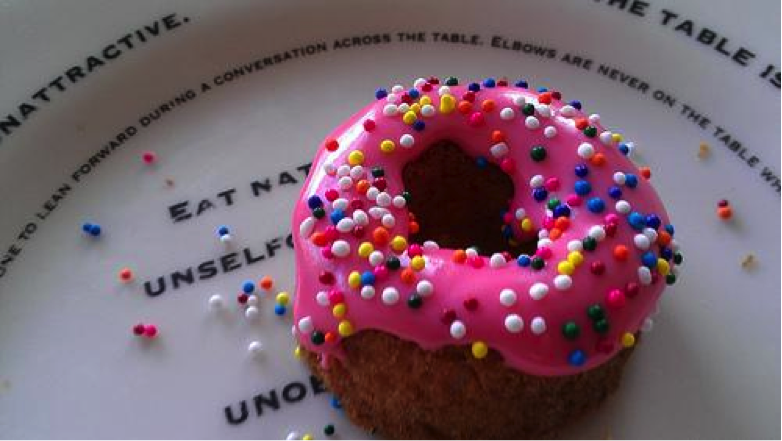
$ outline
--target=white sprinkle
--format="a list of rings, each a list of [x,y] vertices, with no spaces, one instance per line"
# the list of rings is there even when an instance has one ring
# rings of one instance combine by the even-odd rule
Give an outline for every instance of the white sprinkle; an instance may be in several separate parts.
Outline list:
[[[532,333],[536,335],[540,335],[546,332],[546,323],[543,318],[538,316],[532,319],[530,326]]]
[[[348,233],[352,231],[355,225],[355,221],[350,218],[346,217],[342,219],[337,223],[336,228],[339,232],[344,233]]]
[[[320,291],[316,293],[316,301],[319,305],[324,307],[329,306],[330,302],[328,297],[328,293],[325,291]]]
[[[537,282],[530,287],[529,292],[530,297],[535,300],[540,300],[544,298],[548,293],[549,289],[548,285],[541,282]]]
[[[500,303],[504,306],[509,307],[514,305],[517,301],[517,295],[514,290],[509,288],[504,288],[506,289],[501,290],[499,296]]]
[[[573,106],[569,105],[566,105],[561,108],[559,112],[562,116],[567,117],[571,117],[575,115],[576,114],[576,110]]]
[[[349,165],[345,164],[340,166],[337,169],[337,176],[342,177],[349,176],[351,168]]]
[[[557,134],[557,129],[553,126],[548,126],[546,127],[545,127],[543,132],[545,137],[549,139],[554,138]]]
[[[529,185],[530,183],[530,187],[534,188],[538,188],[543,186],[544,184],[544,177],[541,175],[534,175],[530,180]]]
[[[224,306],[224,302],[223,297],[219,294],[213,294],[208,300],[208,304],[211,309],[215,310],[220,309]]]
[[[515,212],[515,217],[517,220],[521,220],[526,216],[526,212],[524,208],[518,208]]]
[[[339,179],[338,184],[339,188],[344,191],[345,190],[347,190],[351,188],[353,184],[353,179],[349,176],[344,176]]]
[[[416,292],[420,295],[424,297],[430,296],[433,292],[434,288],[432,283],[427,280],[422,280],[417,283],[416,288]]]
[[[438,90],[438,95],[443,96],[441,95],[450,94],[450,91],[451,93],[449,86],[445,85],[442,85]]]
[[[314,325],[313,324],[311,316],[307,316],[302,318],[298,321],[298,327],[299,331],[303,334],[307,334],[311,333],[314,329]]]
[[[494,253],[490,258],[490,267],[494,268],[498,268],[503,267],[506,265],[506,261],[503,255],[499,253]]]
[[[591,114],[588,116],[588,120],[592,125],[596,124],[600,122],[600,115],[598,114]]]
[[[641,250],[646,250],[650,248],[651,243],[648,237],[642,234],[636,234],[633,240],[636,247]]]
[[[620,172],[616,172],[615,174],[614,172],[613,178],[614,182],[618,185],[624,185],[626,180],[626,176],[624,173]]]
[[[220,242],[225,243],[229,243],[231,242],[233,238],[231,234],[224,234],[219,237]]]
[[[394,216],[390,214],[386,214],[381,218],[381,223],[384,227],[389,229],[394,227],[396,222]]]
[[[301,238],[306,239],[310,237],[314,229],[316,223],[316,219],[311,216],[306,218],[301,222],[299,230],[300,236]]]
[[[331,251],[336,257],[340,257],[344,258],[350,255],[351,248],[349,243],[344,240],[335,240],[331,247]]]
[[[385,192],[382,192],[377,195],[376,202],[380,207],[388,207],[392,202],[392,198],[389,194]]]
[[[246,304],[249,306],[258,306],[259,302],[259,296],[255,294],[252,294],[248,296]]]
[[[466,327],[463,322],[459,321],[460,320],[456,320],[451,323],[450,328],[450,332],[451,336],[455,339],[459,339],[463,338],[466,334]]]
[[[384,106],[383,111],[383,115],[389,117],[395,116],[397,114],[398,110],[397,106],[394,104],[389,103]]]
[[[465,252],[467,257],[470,258],[474,258],[478,256],[478,253],[476,249],[472,247],[470,247],[465,250]]]
[[[388,305],[392,305],[398,302],[399,298],[399,293],[397,289],[393,287],[388,287],[383,290],[381,297],[384,304]]]
[[[512,100],[513,104],[520,107],[524,105],[526,102],[526,98],[522,95],[516,95],[518,96],[514,96]]]
[[[421,115],[424,117],[430,117],[434,116],[436,112],[435,107],[430,104],[427,104],[421,107]]]
[[[360,294],[362,298],[367,300],[373,298],[375,295],[375,289],[374,287],[370,285],[365,285],[367,286],[362,287],[360,293]]]
[[[260,313],[260,312],[257,306],[248,306],[245,311],[245,315],[246,319],[251,320],[255,320],[259,317]]]
[[[651,284],[652,280],[652,276],[649,268],[648,268],[644,266],[639,266],[637,272],[640,283],[644,285],[648,285]]]
[[[406,103],[403,103],[398,105],[398,112],[401,114],[403,114],[409,111],[410,109],[410,105]]]
[[[414,137],[409,134],[405,134],[401,136],[399,140],[399,144],[404,148],[410,148],[414,145],[415,141]]]
[[[252,341],[248,346],[247,350],[250,355],[254,357],[257,357],[262,354],[264,348],[263,347],[262,343],[258,341]]]
[[[538,105],[537,107],[536,105],[536,110],[539,115],[544,118],[550,118],[552,115],[552,111],[549,105]]]
[[[595,152],[593,147],[592,144],[584,142],[585,143],[580,144],[577,150],[577,155],[585,159],[588,159],[594,156]]]
[[[532,130],[536,129],[540,126],[540,122],[539,121],[536,117],[532,116],[528,116],[525,120],[525,124],[526,128]]]
[[[290,431],[286,436],[286,441],[292,441],[301,439],[301,435],[298,432],[294,431]]]
[[[613,136],[612,132],[608,131],[604,131],[600,133],[599,138],[601,142],[605,145],[609,145],[613,144]]]
[[[571,252],[574,251],[582,251],[583,249],[583,245],[582,241],[578,240],[572,240],[567,243],[567,250]]]
[[[491,154],[496,158],[500,158],[506,155],[508,155],[507,154],[509,150],[508,145],[503,142],[499,142],[501,143],[494,144],[490,149]]]
[[[627,201],[623,200],[620,200],[616,202],[615,207],[616,211],[621,214],[627,214],[631,212],[631,206]]]
[[[511,314],[506,316],[504,323],[507,330],[512,333],[518,333],[522,331],[524,324],[523,319],[519,315],[515,314]]]
[[[500,112],[500,115],[501,119],[506,120],[512,120],[515,116],[515,112],[512,108],[506,107],[507,108],[503,108]]]
[[[670,243],[670,247],[673,252],[678,252],[680,249],[680,245],[676,239],[672,239]]]
[[[369,211],[369,215],[374,219],[380,219],[386,214],[389,212],[387,209],[379,207],[372,207],[367,211]]]
[[[572,279],[570,276],[563,274],[554,277],[554,285],[557,290],[561,291],[565,291],[572,287]]]
[[[344,211],[346,211],[350,202],[347,199],[343,198],[337,198],[339,199],[335,199],[332,203],[332,208],[336,210],[337,209]]]
[[[399,195],[394,197],[392,202],[393,206],[400,209],[405,207],[406,205],[406,200],[403,196]]]
[[[604,227],[600,225],[593,225],[589,230],[588,235],[593,238],[597,241],[599,242],[605,239],[606,235],[606,233]]]
[[[651,332],[654,324],[652,319],[650,318],[646,318],[643,323],[641,327],[641,331],[645,333]]]
[[[553,243],[551,240],[546,237],[538,240],[537,244],[537,248],[548,247],[552,247]]]
[[[334,176],[336,173],[336,166],[332,163],[325,163],[323,166],[323,170],[326,174],[330,176]]]
[[[633,153],[635,149],[635,144],[632,142],[626,142],[625,144],[628,149],[627,157],[632,157]]]
[[[352,167],[350,171],[350,177],[355,180],[357,180],[361,178],[364,174],[364,170],[363,166],[359,165],[355,165],[357,166]]]
[[[549,231],[544,229],[540,229],[542,230],[538,231],[538,236],[539,240],[542,239],[547,239],[549,236]],[[540,242],[539,245],[540,247]]]
[[[385,258],[383,253],[380,251],[375,251],[371,252],[368,258],[369,262],[372,266],[377,266],[382,264]]]
[[[421,89],[427,82],[427,80],[423,78],[419,78],[415,80],[413,84],[416,89]]]
[[[391,90],[393,94],[400,94],[404,92],[405,90],[404,86],[397,84],[393,86]]]
[[[424,241],[423,246],[424,250],[428,252],[439,250],[439,245],[434,241]]]
[[[652,243],[656,242],[657,238],[658,238],[658,234],[654,229],[650,228],[644,228],[643,233],[649,240]]]
[[[369,219],[366,212],[362,210],[358,209],[353,212],[352,216],[354,221],[356,225],[365,226],[369,223]]]

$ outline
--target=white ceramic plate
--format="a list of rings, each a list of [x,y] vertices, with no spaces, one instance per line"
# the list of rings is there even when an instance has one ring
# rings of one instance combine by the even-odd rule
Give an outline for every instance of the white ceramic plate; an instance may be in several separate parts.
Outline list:
[[[671,212],[687,258],[681,281],[666,293],[655,327],[631,362],[621,390],[600,410],[564,432],[569,437],[717,438],[774,437],[780,436],[780,265],[779,120],[779,2],[750,2],[737,14],[735,2],[552,2],[548,1],[422,2],[217,2],[185,0],[160,2],[1,2],[0,14],[0,437],[285,437],[291,430],[323,438],[323,426],[334,423],[339,438],[366,437],[329,404],[330,394],[313,390],[307,371],[291,356],[290,315],[275,317],[272,298],[263,299],[257,322],[247,322],[234,300],[243,281],[271,274],[281,289],[292,290],[293,255],[285,243],[290,211],[306,164],[327,132],[371,98],[375,88],[428,75],[526,78],[535,86],[554,86],[600,112],[607,126],[620,129],[637,143],[640,161],[653,167],[653,180]],[[173,288],[169,274],[213,261],[217,275]],[[152,341],[132,336],[130,328],[139,321],[156,324],[160,334]],[[735,215],[732,223],[721,222],[715,215],[717,200],[730,199]],[[167,290],[154,298],[145,294],[144,282],[166,276]],[[96,241],[80,232],[83,221],[99,222],[104,232]],[[221,293],[227,306],[221,313],[210,313],[206,302],[213,293]],[[213,232],[221,224],[230,225],[235,241],[226,247]],[[256,339],[266,347],[259,359],[248,357],[247,345]],[[134,270],[135,282],[120,284],[116,273],[125,266]],[[748,252],[758,257],[755,269],[745,271],[739,263]],[[280,402],[257,413],[254,396]],[[158,161],[150,168],[140,160],[143,151],[155,151]],[[707,159],[696,157],[703,141],[712,147]],[[228,405],[240,423],[229,424],[224,410]],[[171,206],[191,216],[173,221]],[[168,102],[169,111],[153,117]]]

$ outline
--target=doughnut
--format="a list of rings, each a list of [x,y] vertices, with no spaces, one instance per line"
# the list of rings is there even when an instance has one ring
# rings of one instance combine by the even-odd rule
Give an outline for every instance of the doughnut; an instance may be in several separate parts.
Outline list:
[[[632,162],[634,145],[603,126],[599,114],[584,112],[580,101],[565,101],[557,90],[531,90],[526,83],[491,79],[463,85],[454,77],[443,79],[417,79],[410,89],[399,85],[375,91],[375,100],[336,128],[322,143],[293,212],[296,278],[293,332],[310,365],[343,400],[349,415],[360,424],[389,436],[455,437],[492,435],[486,424],[448,414],[461,393],[474,403],[492,390],[488,410],[475,413],[489,422],[501,407],[512,418],[496,436],[542,436],[606,397],[617,386],[621,369],[642,332],[650,329],[657,303],[666,285],[675,284],[682,258],[667,212],[650,182],[651,171]],[[390,389],[417,388],[418,398],[378,398]],[[496,398],[511,384],[516,400]],[[418,419],[409,414],[419,408],[431,413]],[[410,401],[443,402],[437,409]],[[422,370],[416,378],[406,378],[404,370]],[[497,391],[486,385],[492,378],[501,384]],[[391,384],[378,375],[396,379]]]

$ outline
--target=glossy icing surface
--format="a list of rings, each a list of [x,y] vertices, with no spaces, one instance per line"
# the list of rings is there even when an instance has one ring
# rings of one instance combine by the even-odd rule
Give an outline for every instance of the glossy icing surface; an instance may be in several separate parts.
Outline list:
[[[532,375],[567,375],[596,367],[635,341],[632,335],[645,327],[666,284],[674,283],[681,258],[664,205],[642,172],[626,156],[632,145],[621,142],[621,137],[604,129],[598,116],[580,112],[580,103],[564,103],[555,91],[536,92],[489,79],[482,84],[445,86],[436,79],[417,80],[412,90],[395,86],[390,92],[378,91],[378,99],[354,115],[330,134],[319,150],[293,214],[297,277],[294,331],[307,350],[340,357],[340,340],[363,329],[382,330],[431,350],[446,345],[471,345],[473,354],[481,359],[489,348],[499,351],[510,366]],[[472,250],[445,250],[432,243],[408,244],[409,231],[416,226],[406,207],[406,197],[426,198],[425,194],[404,195],[402,167],[442,138],[454,140],[472,157],[499,164],[515,183],[515,193],[505,217],[507,235],[513,238],[538,236],[535,256],[479,255]]]

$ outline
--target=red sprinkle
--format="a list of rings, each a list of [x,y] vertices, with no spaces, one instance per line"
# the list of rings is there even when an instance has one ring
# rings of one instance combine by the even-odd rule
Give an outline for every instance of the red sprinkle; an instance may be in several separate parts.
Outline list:
[[[472,297],[465,299],[463,303],[464,307],[469,311],[474,311],[478,308],[479,304],[479,302],[475,297]]]
[[[329,151],[335,151],[339,148],[339,144],[337,140],[332,138],[329,139],[325,141],[325,148]]]
[[[143,323],[139,323],[135,325],[134,325],[132,329],[133,334],[138,336],[143,335],[145,329],[145,325]]]
[[[374,120],[370,119],[366,119],[363,123],[363,128],[364,126],[365,131],[369,132],[373,131],[376,127],[376,124]]]
[[[142,153],[142,159],[145,164],[151,164],[155,162],[156,158],[156,156],[154,152],[149,151]]]
[[[456,313],[454,310],[450,309],[445,309],[441,312],[440,316],[441,322],[447,325],[449,325],[455,321],[457,317]]]
[[[631,282],[630,282],[625,285],[625,292],[626,296],[630,298],[634,298],[639,292],[640,287],[637,283]]]
[[[322,271],[319,275],[319,280],[322,284],[329,285],[330,285],[334,284],[335,280],[334,274],[330,272],[324,271]]]
[[[325,195],[326,199],[330,202],[332,202],[338,198],[339,194],[337,190],[335,189],[328,189],[325,193]]]
[[[601,261],[595,261],[591,263],[590,268],[591,272],[595,275],[602,275],[605,271],[606,267],[604,263]]]
[[[238,303],[243,305],[246,304],[249,298],[249,297],[246,293],[242,293],[237,296],[237,301]]]
[[[149,324],[148,325],[144,325],[144,331],[143,329],[144,336],[148,338],[152,338],[156,336],[158,332],[156,326]]]

